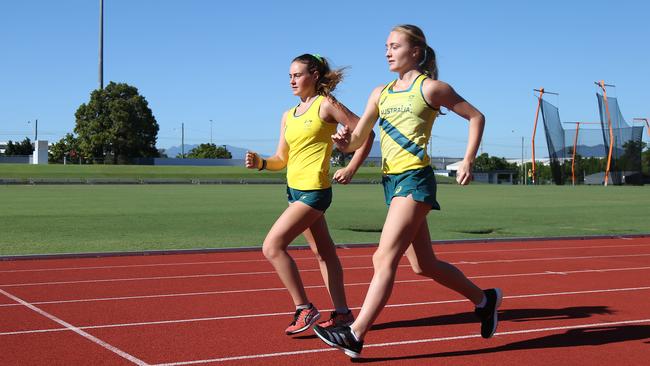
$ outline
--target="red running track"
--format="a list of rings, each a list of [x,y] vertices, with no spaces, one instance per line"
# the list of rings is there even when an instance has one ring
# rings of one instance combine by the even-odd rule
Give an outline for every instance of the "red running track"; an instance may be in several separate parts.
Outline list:
[[[291,319],[293,307],[289,296],[261,252],[226,252],[222,253],[14,261],[0,262],[0,365],[288,365],[338,365],[352,362],[342,352],[325,347],[310,331],[290,338],[282,332]],[[447,244],[433,246],[440,258],[458,266],[481,287],[502,287],[505,297],[499,315],[501,321],[496,335],[488,340],[480,338],[470,302],[443,287],[412,273],[405,258],[400,265],[393,295],[366,340],[361,363],[400,365],[446,364],[463,365],[581,365],[644,364],[650,347],[650,237],[628,238]],[[371,258],[374,248],[338,249],[344,269],[348,302],[357,312],[372,276]],[[331,305],[314,257],[306,250],[292,250],[311,299],[326,317]]]

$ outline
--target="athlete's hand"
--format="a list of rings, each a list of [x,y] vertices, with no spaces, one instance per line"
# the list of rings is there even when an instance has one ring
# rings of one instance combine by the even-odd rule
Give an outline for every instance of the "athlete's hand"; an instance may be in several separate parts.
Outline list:
[[[457,171],[456,180],[458,184],[463,185],[467,185],[473,180],[472,169],[472,163],[466,160],[463,160],[459,167]]]
[[[350,183],[355,173],[346,167],[338,170],[334,173],[333,180],[340,184],[346,184]]]
[[[350,142],[351,135],[351,131],[350,130],[347,126],[343,126],[343,128],[339,130],[333,135],[331,137],[333,141],[336,145],[339,150],[343,152],[346,152],[346,150]]]
[[[248,151],[246,153],[245,160],[245,164],[246,168],[253,169],[259,169],[261,165],[261,160],[258,154],[254,152]]]

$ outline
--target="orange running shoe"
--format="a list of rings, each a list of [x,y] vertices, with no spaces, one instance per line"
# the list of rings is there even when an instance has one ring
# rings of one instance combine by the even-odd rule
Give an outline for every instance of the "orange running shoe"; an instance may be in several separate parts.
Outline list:
[[[329,319],[318,324],[321,328],[326,328],[334,326],[340,327],[341,326],[347,326],[351,325],[354,321],[354,317],[351,310],[347,310],[349,312],[341,314],[336,311],[332,311],[330,314],[330,319]]]
[[[313,304],[310,304],[310,307],[305,309],[297,309],[294,315],[294,319],[292,323],[286,328],[285,333],[288,335],[296,334],[302,332],[306,330],[314,324],[321,316],[319,312]]]

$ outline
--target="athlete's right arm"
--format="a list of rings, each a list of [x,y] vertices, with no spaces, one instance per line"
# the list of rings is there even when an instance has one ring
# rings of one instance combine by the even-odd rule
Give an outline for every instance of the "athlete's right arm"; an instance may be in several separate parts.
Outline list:
[[[379,105],[379,97],[384,86],[379,86],[372,91],[363,114],[359,120],[356,127],[351,133],[347,127],[346,127],[332,136],[332,139],[339,149],[344,152],[351,152],[357,150],[368,138],[379,116],[378,103]]]
[[[282,116],[279,140],[275,155],[265,159],[266,163],[265,165],[260,155],[254,152],[248,151],[246,155],[245,164],[246,167],[252,169],[257,169],[261,170],[263,168],[269,170],[275,171],[284,169],[286,167],[288,159],[288,152],[289,148],[286,142],[284,134],[286,123],[287,111]]]

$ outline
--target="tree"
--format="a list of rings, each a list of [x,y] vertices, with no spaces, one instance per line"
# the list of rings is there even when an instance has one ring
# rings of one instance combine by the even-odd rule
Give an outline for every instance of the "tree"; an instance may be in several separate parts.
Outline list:
[[[116,163],[128,163],[132,158],[149,157],[157,157],[156,141],[159,128],[158,124],[145,98],[139,94],[137,88],[124,83],[117,83],[111,82],[103,89],[93,90],[88,104],[82,104],[76,112],[76,126],[74,130],[78,135],[79,147],[83,156],[93,162],[100,161]]]
[[[642,154],[642,158],[643,170],[645,173],[649,173],[650,171],[650,148],[647,148]]]
[[[484,153],[475,158],[474,169],[476,171],[485,171],[508,170],[513,170],[518,171],[519,169],[515,163],[508,163],[505,158],[490,157],[488,153]]]
[[[215,159],[219,158],[224,159],[232,159],[232,154],[227,150],[225,146],[217,146],[212,143],[208,143],[204,144],[201,144],[193,149],[187,154],[186,158],[192,158],[199,159],[197,158],[208,159]]]
[[[64,163],[64,157],[69,160],[77,160],[79,157],[78,153],[79,151],[79,143],[78,139],[74,137],[71,133],[67,133],[61,140],[51,146],[49,150],[49,162],[56,163]]]
[[[7,156],[30,155],[32,155],[34,149],[31,141],[29,138],[25,138],[22,142],[18,142],[14,143],[10,139],[5,150],[5,155]]]

